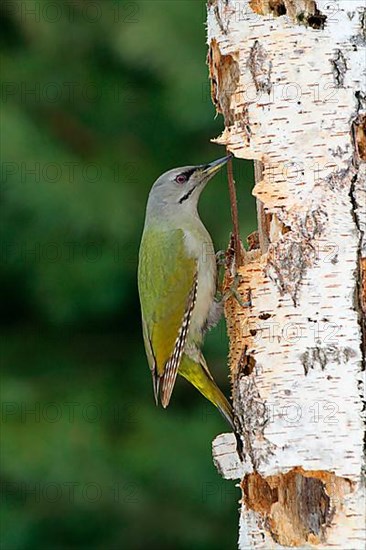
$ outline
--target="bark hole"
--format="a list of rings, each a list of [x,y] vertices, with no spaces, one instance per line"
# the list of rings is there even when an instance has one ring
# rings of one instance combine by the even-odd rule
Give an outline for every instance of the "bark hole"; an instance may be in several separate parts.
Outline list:
[[[275,16],[281,16],[286,14],[287,10],[285,0],[252,0],[249,4],[253,10],[255,12],[262,15],[269,13]]]
[[[256,362],[253,356],[251,355],[247,355],[247,346],[245,346],[242,356],[240,360],[240,363],[238,371],[241,375],[248,376],[253,373],[254,370],[256,366]],[[256,333],[255,329],[254,331],[251,331],[251,335],[254,336]],[[254,332],[255,334],[252,333]]]
[[[315,7],[315,13],[304,18],[307,24],[307,25],[314,29],[318,29],[319,30],[324,29],[325,23],[327,17],[324,15]]]
[[[256,13],[262,15],[270,14],[274,16],[279,16],[288,15],[293,21],[303,25],[309,26],[314,29],[322,29],[324,28],[327,17],[320,12],[314,0],[299,0],[295,3],[291,0],[251,0],[249,4],[252,10]]]
[[[269,2],[269,6],[273,14],[273,15],[278,16],[285,15],[287,12],[287,10],[283,0],[270,0]]]
[[[362,161],[366,161],[366,115],[360,115],[353,123],[353,133],[355,145],[355,148],[358,159]]]
[[[285,546],[301,546],[305,544],[318,544],[326,541],[326,531],[344,495],[351,491],[351,482],[344,478],[340,478],[329,472],[323,471],[305,471],[300,467],[296,467],[285,474],[265,478],[256,472],[245,476],[241,484],[244,505],[262,517],[264,527],[271,535],[274,541]]]

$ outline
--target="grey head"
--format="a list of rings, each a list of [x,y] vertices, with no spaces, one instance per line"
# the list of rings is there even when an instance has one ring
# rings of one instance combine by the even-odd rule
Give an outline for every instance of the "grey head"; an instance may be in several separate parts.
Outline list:
[[[173,169],[161,175],[155,182],[150,192],[147,208],[147,214],[161,214],[170,212],[195,212],[196,210],[199,197],[206,184],[221,168],[230,159],[232,154],[209,163],[196,166],[187,166]]]

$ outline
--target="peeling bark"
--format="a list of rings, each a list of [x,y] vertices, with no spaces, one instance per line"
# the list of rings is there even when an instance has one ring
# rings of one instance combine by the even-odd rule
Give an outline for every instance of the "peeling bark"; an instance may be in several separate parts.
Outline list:
[[[350,480],[337,477],[333,474],[321,471],[306,471],[301,468],[294,468],[284,475],[272,476],[265,478],[256,473],[246,475],[241,484],[243,492],[243,502],[246,508],[255,512],[269,531],[274,541],[284,546],[302,546],[308,542],[318,545],[327,539],[327,531],[331,526],[338,502],[351,492],[352,484]]]
[[[365,413],[363,409],[366,337],[366,87],[364,75],[366,43],[366,11],[362,1],[266,0],[216,0],[208,3],[208,55],[213,103],[224,118],[225,130],[215,141],[226,146],[237,158],[254,159],[256,184],[252,192],[257,200],[258,232],[248,237],[249,248],[237,269],[238,291],[242,301],[252,304],[244,309],[234,297],[226,302],[226,316],[230,345],[229,359],[236,423],[243,442],[243,461],[237,455],[234,435],[225,433],[213,442],[214,462],[224,478],[241,480],[242,493],[239,549],[309,547],[357,550],[365,547],[365,501],[363,441]],[[232,250],[228,250],[226,284],[229,288],[234,279]]]

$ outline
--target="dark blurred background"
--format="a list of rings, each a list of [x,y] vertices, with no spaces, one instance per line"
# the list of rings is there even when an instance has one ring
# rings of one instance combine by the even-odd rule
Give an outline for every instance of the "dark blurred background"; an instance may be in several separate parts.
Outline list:
[[[155,178],[172,167],[206,162],[225,155],[223,148],[209,142],[223,130],[222,116],[216,117],[210,97],[206,59],[205,3],[197,0],[124,2],[116,0],[3,0],[0,10],[1,71],[2,251],[1,287],[4,295],[2,329],[2,392],[1,505],[2,549],[91,548],[227,549],[236,547],[239,491],[232,482],[222,480],[211,461],[211,441],[218,433],[228,430],[223,418],[185,380],[179,379],[168,411],[154,406],[150,376],[142,343],[136,280],[137,256],[148,192]],[[231,227],[225,169],[206,189],[199,209],[218,249],[226,249]],[[242,236],[252,232],[255,223],[251,164],[235,160],[234,167],[237,182]],[[229,395],[225,326],[223,322],[206,338],[205,355],[221,387]]]

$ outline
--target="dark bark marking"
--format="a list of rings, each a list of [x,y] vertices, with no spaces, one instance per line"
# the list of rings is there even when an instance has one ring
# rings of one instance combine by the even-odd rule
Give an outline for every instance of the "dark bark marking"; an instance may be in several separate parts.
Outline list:
[[[324,347],[318,347],[308,348],[300,357],[301,363],[304,369],[305,376],[309,373],[310,369],[314,369],[317,364],[320,366],[321,370],[325,369],[328,363],[335,363],[340,364],[349,360],[350,358],[355,356],[355,352],[350,348],[347,347],[343,348],[339,348],[335,345],[332,345]]]
[[[312,242],[317,236],[320,236],[327,221],[327,213],[319,208],[313,211],[308,212],[303,221],[301,227],[297,228],[297,236],[291,227],[285,226],[285,231],[282,232],[283,237],[269,248],[267,265],[266,270],[267,274],[275,283],[282,295],[289,294],[291,297],[295,306],[297,305],[297,299],[301,282],[308,268],[314,265],[317,258],[317,254]]]
[[[335,83],[337,88],[343,88],[344,84],[345,74],[348,69],[347,65],[346,60],[341,50],[337,49],[336,52],[335,58],[331,60],[333,67],[333,71]]]
[[[248,66],[252,76],[257,92],[262,91],[269,94],[272,87],[271,79],[272,63],[269,57],[269,55],[257,39],[250,51]]]

